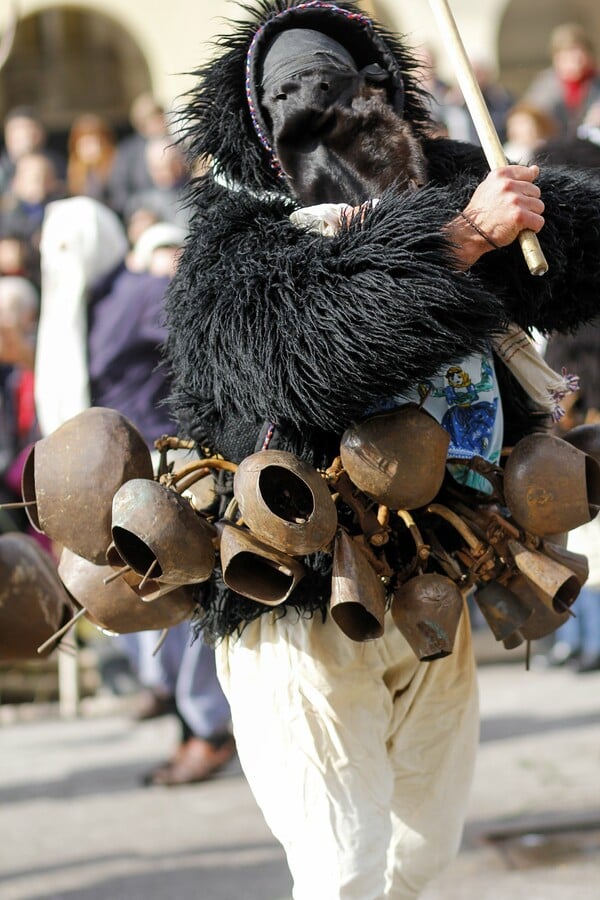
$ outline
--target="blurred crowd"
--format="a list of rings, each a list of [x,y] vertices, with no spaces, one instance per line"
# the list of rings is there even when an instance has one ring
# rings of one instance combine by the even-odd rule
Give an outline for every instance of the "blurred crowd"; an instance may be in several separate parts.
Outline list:
[[[16,498],[19,491],[19,458],[30,443],[43,434],[44,409],[36,409],[47,389],[35,396],[34,380],[39,314],[54,305],[55,281],[51,274],[60,258],[60,293],[65,295],[65,246],[51,258],[42,252],[42,231],[55,232],[51,214],[67,199],[86,198],[110,213],[109,245],[101,235],[87,248],[89,272],[96,271],[95,284],[91,275],[86,290],[96,293],[113,285],[115,269],[124,268],[131,274],[118,301],[125,304],[144,285],[148,297],[147,279],[157,278],[161,302],[175,260],[174,252],[184,242],[189,217],[182,196],[190,177],[184,151],[171,132],[167,111],[151,94],[137,96],[130,109],[130,131],[119,139],[114,124],[92,111],[80,115],[72,122],[62,154],[50,145],[48,132],[34,108],[22,106],[9,110],[3,120],[3,144],[0,156],[0,366],[2,433],[0,497],[4,503]],[[55,310],[56,337],[68,342],[69,320],[65,307]],[[27,527],[22,513],[3,511],[4,529]],[[82,206],[69,206],[64,215],[81,218]],[[87,368],[88,347],[82,354]],[[82,247],[70,249],[82,256]],[[87,403],[96,403],[96,397],[87,397]],[[160,435],[147,434],[149,442]],[[90,319],[95,306],[89,306]]]

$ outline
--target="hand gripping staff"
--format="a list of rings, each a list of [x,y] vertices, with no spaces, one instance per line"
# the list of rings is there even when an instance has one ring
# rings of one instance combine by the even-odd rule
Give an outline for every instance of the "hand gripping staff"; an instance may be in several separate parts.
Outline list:
[[[429,0],[429,4],[436,19],[448,53],[454,66],[456,76],[488,163],[492,169],[507,165],[507,160],[484,99],[467,55],[447,0]],[[524,258],[531,274],[542,275],[548,270],[548,264],[544,256],[535,233],[529,230],[524,230],[518,235]]]

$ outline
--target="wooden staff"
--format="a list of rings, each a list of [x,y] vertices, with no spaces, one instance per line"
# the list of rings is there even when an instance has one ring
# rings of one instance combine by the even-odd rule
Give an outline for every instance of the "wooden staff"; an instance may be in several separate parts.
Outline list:
[[[505,154],[463,44],[447,0],[429,0],[429,4],[436,19],[448,53],[452,61],[456,77],[475,127],[483,150],[491,169],[500,168],[508,164]],[[536,234],[530,230],[523,230],[518,237],[525,260],[531,274],[542,275],[548,270],[548,264],[540,247]]]

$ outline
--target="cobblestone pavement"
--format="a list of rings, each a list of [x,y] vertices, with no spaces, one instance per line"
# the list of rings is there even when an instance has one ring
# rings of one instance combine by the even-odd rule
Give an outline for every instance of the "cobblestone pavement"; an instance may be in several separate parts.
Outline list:
[[[142,774],[171,753],[177,737],[175,720],[168,718],[133,725],[125,711],[91,706],[80,719],[60,722],[52,712],[29,714],[0,715],[0,897],[4,900],[231,900],[290,900],[290,880],[283,854],[265,826],[236,760],[209,783],[177,788],[143,788]],[[577,675],[564,669],[526,671],[520,663],[496,663],[480,666],[482,739],[468,822],[460,855],[447,872],[426,890],[422,900],[595,900],[600,893],[600,673]]]

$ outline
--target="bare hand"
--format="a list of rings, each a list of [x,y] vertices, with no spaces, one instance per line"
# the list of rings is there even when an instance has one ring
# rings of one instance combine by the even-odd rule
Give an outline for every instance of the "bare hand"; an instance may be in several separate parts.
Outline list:
[[[539,188],[534,182],[539,174],[538,166],[509,165],[492,171],[475,191],[464,212],[500,247],[506,246],[514,241],[522,230],[528,229],[536,233],[540,231],[544,224],[543,214],[544,206]]]
[[[539,187],[534,182],[539,174],[538,166],[508,165],[492,171],[476,189],[463,213],[475,224],[470,226],[461,216],[451,222],[448,229],[456,248],[456,255],[461,268],[467,268],[475,263],[481,256],[497,247],[503,247],[512,243],[522,231],[527,229],[537,233],[544,225],[544,205]]]

